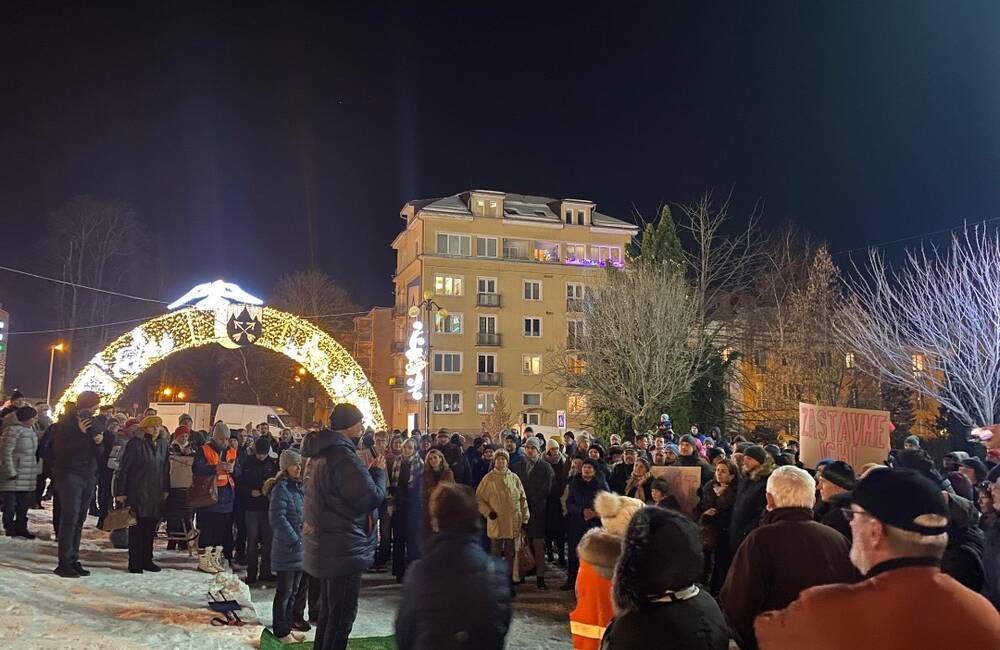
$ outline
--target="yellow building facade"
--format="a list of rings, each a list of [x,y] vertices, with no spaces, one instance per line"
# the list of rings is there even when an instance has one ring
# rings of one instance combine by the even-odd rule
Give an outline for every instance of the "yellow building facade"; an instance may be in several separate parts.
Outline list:
[[[622,266],[627,245],[638,229],[632,224],[600,213],[592,200],[559,199],[472,189],[449,197],[406,202],[400,213],[406,227],[391,244],[398,254],[395,274],[393,411],[391,420],[394,428],[432,430],[444,427],[452,431],[480,433],[501,390],[515,425],[532,426],[537,430],[579,429],[590,417],[583,397],[561,388],[551,388],[546,381],[547,357],[572,347],[573,335],[582,325],[581,309],[585,290],[599,281],[606,265]],[[407,355],[417,320],[429,338],[428,371],[417,381],[426,381],[419,401],[407,387]],[[558,413],[565,412],[566,422],[557,422]]]

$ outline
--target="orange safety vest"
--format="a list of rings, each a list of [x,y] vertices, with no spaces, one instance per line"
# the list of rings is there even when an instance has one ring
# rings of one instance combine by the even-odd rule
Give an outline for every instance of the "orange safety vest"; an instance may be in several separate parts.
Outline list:
[[[576,582],[577,607],[570,613],[570,623],[574,650],[599,650],[605,629],[612,619],[614,614],[611,598],[611,582],[602,577],[589,563],[581,560]]]
[[[220,461],[220,454],[212,447],[211,443],[206,443],[202,448],[206,461],[207,465],[217,465]],[[222,487],[227,486],[234,487],[234,480],[229,472],[219,472],[217,475],[217,486]],[[236,450],[228,447],[225,453],[225,462],[232,463],[236,462]]]

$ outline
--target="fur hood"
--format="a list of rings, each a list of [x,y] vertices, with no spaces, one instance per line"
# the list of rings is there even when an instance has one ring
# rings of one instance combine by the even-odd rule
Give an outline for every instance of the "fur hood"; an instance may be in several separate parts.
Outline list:
[[[770,454],[766,455],[765,462],[749,472],[748,477],[750,480],[755,481],[766,480],[777,467],[773,458]]]
[[[580,559],[593,566],[600,576],[610,581],[614,574],[614,570],[622,551],[622,539],[600,528],[596,528],[588,531],[583,537],[578,545],[577,552]]]

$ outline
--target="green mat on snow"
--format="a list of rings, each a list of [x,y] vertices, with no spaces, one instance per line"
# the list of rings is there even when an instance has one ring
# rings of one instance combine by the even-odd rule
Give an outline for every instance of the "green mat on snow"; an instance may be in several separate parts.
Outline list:
[[[396,650],[393,635],[388,637],[354,638],[348,640],[348,650]],[[265,628],[262,633],[260,640],[260,650],[310,650],[314,647],[311,641],[285,645],[276,638],[269,629]]]

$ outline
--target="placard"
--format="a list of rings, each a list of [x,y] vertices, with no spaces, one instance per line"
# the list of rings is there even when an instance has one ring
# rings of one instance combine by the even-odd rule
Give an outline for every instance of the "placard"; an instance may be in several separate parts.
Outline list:
[[[815,468],[817,463],[824,459],[843,460],[853,466],[857,473],[866,463],[884,463],[890,449],[890,414],[885,411],[823,406],[799,403],[799,428],[800,460],[806,467]]]
[[[692,517],[699,500],[697,493],[701,485],[701,468],[697,466],[652,466],[650,471],[654,478],[662,478],[669,484],[669,494],[676,498],[680,507],[680,511],[688,517]]]

